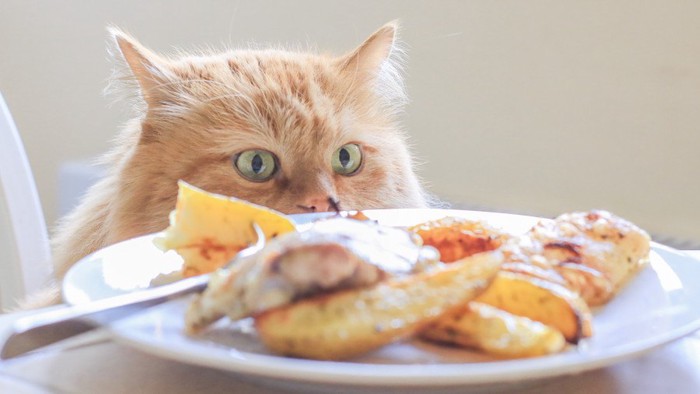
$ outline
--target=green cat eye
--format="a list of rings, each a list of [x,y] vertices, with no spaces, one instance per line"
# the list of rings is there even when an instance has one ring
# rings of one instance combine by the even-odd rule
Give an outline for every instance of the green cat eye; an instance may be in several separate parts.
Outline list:
[[[334,171],[339,174],[347,176],[354,175],[359,169],[362,162],[362,153],[358,144],[345,144],[335,151],[332,157],[331,164]]]
[[[258,182],[263,182],[268,180],[276,173],[276,160],[274,155],[268,151],[260,150],[249,150],[241,153],[234,157],[234,164],[238,172],[245,178],[251,181]]]

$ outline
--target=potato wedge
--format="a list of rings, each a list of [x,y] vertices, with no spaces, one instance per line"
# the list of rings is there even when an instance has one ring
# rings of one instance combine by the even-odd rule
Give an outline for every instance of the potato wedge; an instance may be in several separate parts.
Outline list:
[[[327,360],[350,358],[413,334],[451,309],[465,304],[486,288],[496,273],[503,259],[502,253],[497,251],[477,255],[442,268],[381,283],[372,287],[342,291],[301,300],[293,304],[263,312],[255,318],[255,325],[262,342],[273,351],[284,355]]]
[[[483,303],[473,301],[468,303],[467,308],[447,314],[421,332],[421,337],[429,340],[479,349],[495,356],[506,358],[519,358],[540,356],[559,352],[567,345],[562,333],[554,328],[521,316],[517,316],[505,311]]]
[[[176,209],[170,213],[170,226],[165,230],[164,235],[153,242],[163,250],[175,249],[183,258],[185,263],[183,270],[184,276],[191,276],[214,271],[228,261],[240,250],[256,240],[256,236],[251,227],[251,222],[256,222],[268,238],[287,232],[296,230],[293,222],[286,216],[271,209],[253,204],[246,201],[207,192],[180,181]]]
[[[488,289],[479,296],[476,301],[491,305],[516,315],[523,316],[553,327],[562,332],[568,342],[577,343],[581,339],[592,335],[591,313],[589,307],[581,297],[572,291],[561,285],[519,273],[500,271]]]
[[[453,262],[480,252],[490,251],[498,248],[509,237],[505,233],[489,225],[483,221],[448,216],[440,219],[426,222],[410,227],[410,231],[420,236],[424,244],[435,247],[441,253],[441,261],[448,263]]]

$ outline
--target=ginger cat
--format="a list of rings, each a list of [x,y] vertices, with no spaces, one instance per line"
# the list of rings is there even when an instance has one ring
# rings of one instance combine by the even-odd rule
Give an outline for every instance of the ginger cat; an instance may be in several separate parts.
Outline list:
[[[106,160],[110,165],[108,175],[89,190],[79,206],[62,220],[53,239],[57,280],[79,259],[100,248],[129,238],[164,229],[168,224],[168,213],[174,208],[179,178],[210,192],[234,196],[287,213],[323,211],[331,209],[331,199],[339,202],[341,209],[426,207],[428,198],[414,172],[404,133],[400,129],[397,116],[406,100],[397,62],[396,23],[389,23],[378,30],[356,49],[342,56],[274,50],[244,50],[170,58],[153,53],[128,35],[116,29],[110,30],[129,73],[129,79],[137,83],[143,108],[123,131]],[[57,303],[59,293],[54,290],[50,298]]]

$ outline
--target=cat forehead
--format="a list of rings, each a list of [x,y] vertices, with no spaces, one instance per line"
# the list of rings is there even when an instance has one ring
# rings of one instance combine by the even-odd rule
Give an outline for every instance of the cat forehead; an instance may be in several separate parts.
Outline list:
[[[334,59],[328,56],[305,53],[298,53],[280,50],[262,50],[258,51],[246,50],[224,52],[220,54],[205,56],[190,56],[181,58],[173,63],[173,68],[176,76],[183,79],[201,78],[214,80],[219,79],[227,81],[240,81],[252,84],[259,84],[277,82],[299,82],[311,78],[323,83],[325,79],[337,79],[343,77],[335,65]]]
[[[214,56],[185,58],[176,63],[175,74],[181,81],[182,93],[190,97],[190,101],[196,103],[197,111],[206,112],[212,121],[237,122],[238,126],[254,132],[271,134],[274,139],[286,138],[289,133],[295,134],[303,132],[315,134],[314,138],[325,139],[331,134],[343,133],[343,125],[350,118],[347,97],[348,86],[329,60],[319,56],[278,51],[237,51]]]
[[[274,112],[274,109],[268,107],[260,111],[260,115],[254,115],[236,119],[231,128],[217,130],[218,140],[211,148],[215,149],[220,148],[224,152],[239,151],[248,149],[259,148],[271,151],[279,155],[294,155],[300,160],[314,160],[318,157],[324,157],[331,151],[343,144],[351,142],[361,142],[367,139],[362,129],[356,126],[346,111],[339,111],[332,116],[316,113],[313,108],[298,108],[283,115],[284,111]]]
[[[289,110],[300,104],[326,100],[326,105],[333,105],[333,99],[344,95],[350,87],[343,76],[329,59],[319,56],[278,51],[235,51],[216,56],[184,58],[173,67],[174,77],[179,80],[174,83],[182,86],[183,91],[193,96],[205,97],[209,99],[218,97],[232,101],[253,100],[262,105],[274,107],[292,104]]]
[[[217,146],[226,151],[259,146],[279,152],[287,151],[306,152],[310,143],[333,150],[340,144],[368,139],[365,133],[391,122],[389,112],[383,111],[376,98],[359,78],[348,77],[348,70],[341,70],[330,56],[272,50],[259,51],[237,51],[205,56],[184,57],[171,65],[174,75],[172,103],[165,104],[166,110],[174,105],[174,110],[162,113],[176,115],[174,122],[185,122],[188,129],[201,130],[196,134],[209,135],[205,130],[216,130]]]

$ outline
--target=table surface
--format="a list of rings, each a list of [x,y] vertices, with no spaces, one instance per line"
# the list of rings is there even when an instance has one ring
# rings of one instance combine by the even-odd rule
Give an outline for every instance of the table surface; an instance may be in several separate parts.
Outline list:
[[[105,330],[97,330],[62,342],[37,352],[13,359],[0,362],[0,393],[125,393],[167,393],[171,394],[200,392],[215,393],[283,393],[291,391],[269,386],[260,386],[261,382],[249,382],[229,372],[186,364],[159,358],[113,342]],[[700,330],[659,349],[638,358],[580,374],[533,382],[518,388],[520,393],[675,393],[700,393]],[[0,332],[20,316],[39,312],[32,311],[0,315]],[[700,250],[687,252],[700,260]]]

